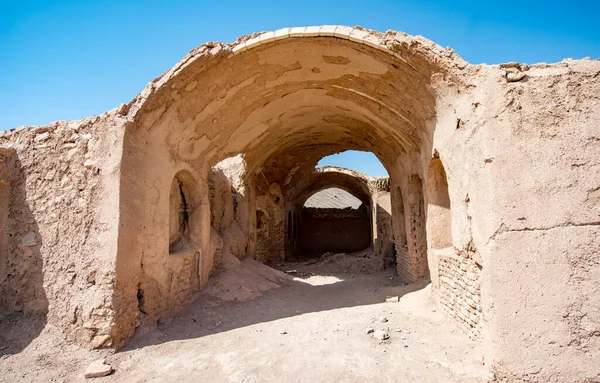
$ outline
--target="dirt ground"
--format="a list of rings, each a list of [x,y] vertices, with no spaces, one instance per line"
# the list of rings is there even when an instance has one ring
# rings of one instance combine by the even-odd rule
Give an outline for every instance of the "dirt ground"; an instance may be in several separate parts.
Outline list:
[[[470,339],[440,313],[429,300],[430,286],[426,283],[402,285],[392,269],[380,270],[379,262],[366,253],[347,256],[333,255],[318,262],[284,263],[273,265],[277,271],[250,260],[224,262],[225,267],[214,276],[202,293],[177,316],[164,321],[155,328],[140,332],[125,348],[114,354],[104,351],[90,351],[63,342],[57,329],[47,326],[40,333],[40,320],[10,315],[0,316],[0,382],[81,382],[88,363],[104,355],[115,370],[112,375],[95,380],[109,382],[179,382],[198,381],[223,382],[485,382],[493,378],[482,364],[480,345]],[[381,341],[366,333],[368,328],[388,331],[389,339]],[[399,303],[385,303],[385,297],[394,295],[400,297]],[[237,292],[243,301],[236,301]]]

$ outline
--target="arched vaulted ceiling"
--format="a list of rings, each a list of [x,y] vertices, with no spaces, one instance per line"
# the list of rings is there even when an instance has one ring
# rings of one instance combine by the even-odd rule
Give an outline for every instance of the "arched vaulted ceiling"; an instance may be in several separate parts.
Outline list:
[[[414,37],[398,32],[379,33],[358,28],[324,26],[287,29],[244,37],[232,44],[207,43],[193,51],[172,69],[149,85],[129,106],[129,113],[134,115],[134,133],[167,145],[171,157],[186,161],[205,161],[212,165],[225,158],[242,153],[246,161],[249,175],[261,172],[266,180],[283,184],[294,169],[302,169],[297,174],[307,174],[323,156],[350,149],[372,151],[386,167],[393,166],[398,156],[419,150],[427,121],[435,116],[435,95],[430,83],[432,74],[440,72],[447,74],[457,70],[465,62],[452,52],[444,49],[421,37]]]

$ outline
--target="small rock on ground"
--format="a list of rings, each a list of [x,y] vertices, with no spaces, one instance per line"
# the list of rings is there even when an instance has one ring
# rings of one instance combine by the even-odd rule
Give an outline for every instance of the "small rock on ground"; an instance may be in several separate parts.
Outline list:
[[[376,330],[374,333],[374,337],[380,340],[385,340],[389,339],[389,333],[388,335],[387,331],[381,330]]]
[[[112,372],[112,366],[104,363],[105,361],[104,359],[96,360],[89,365],[86,371],[84,376],[86,379],[107,376]]]

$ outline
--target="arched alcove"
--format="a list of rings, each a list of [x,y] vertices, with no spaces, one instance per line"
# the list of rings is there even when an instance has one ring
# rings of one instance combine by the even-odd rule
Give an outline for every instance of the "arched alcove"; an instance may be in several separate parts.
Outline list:
[[[172,180],[169,197],[169,253],[174,254],[197,249],[199,236],[200,232],[199,219],[197,212],[199,205],[199,197],[196,182],[188,171],[182,170],[177,173]]]
[[[448,186],[446,174],[443,164],[439,158],[433,158],[430,162],[427,175],[427,195],[428,199],[427,214],[427,229],[429,236],[431,249],[442,249],[452,246],[452,220],[450,207],[450,200],[448,192]]]
[[[257,209],[256,212],[256,227],[257,231],[261,232],[265,230],[267,226],[266,225],[266,220],[267,218],[264,211]]]

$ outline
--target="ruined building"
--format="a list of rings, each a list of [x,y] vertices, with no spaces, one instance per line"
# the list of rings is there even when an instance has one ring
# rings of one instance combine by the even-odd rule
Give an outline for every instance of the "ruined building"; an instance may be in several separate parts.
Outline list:
[[[406,283],[430,277],[433,297],[450,320],[484,345],[484,363],[500,377],[527,378],[538,381],[576,381],[598,376],[600,348],[600,61],[568,60],[555,64],[473,65],[427,39],[390,31],[384,34],[356,27],[323,26],[285,29],[245,36],[230,44],[208,43],[200,46],[151,83],[131,101],[99,116],[7,131],[0,136],[1,209],[0,309],[45,314],[47,322],[62,329],[66,337],[90,347],[122,347],[139,327],[177,312],[207,282],[225,253],[266,261],[292,258],[303,240],[299,229],[308,218],[323,226],[320,215],[299,217],[304,202],[317,191],[334,186],[354,194],[364,205],[355,217],[370,233],[355,246],[369,245],[392,261]],[[320,158],[346,149],[374,152],[389,173],[389,179],[374,180],[341,168],[314,170]]]

